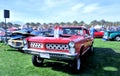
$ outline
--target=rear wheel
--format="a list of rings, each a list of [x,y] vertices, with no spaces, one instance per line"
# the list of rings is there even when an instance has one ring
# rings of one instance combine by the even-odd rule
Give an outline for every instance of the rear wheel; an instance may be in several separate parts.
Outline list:
[[[115,39],[116,41],[120,41],[120,36],[116,36]]]
[[[32,57],[32,61],[33,65],[39,67],[39,66],[43,66],[43,63],[44,59],[39,57],[40,56],[37,56],[33,55]]]

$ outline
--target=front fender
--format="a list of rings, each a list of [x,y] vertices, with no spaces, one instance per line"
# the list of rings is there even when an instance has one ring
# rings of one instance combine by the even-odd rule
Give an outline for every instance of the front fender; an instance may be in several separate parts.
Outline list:
[[[110,39],[114,39],[117,35],[120,35],[120,33],[113,33],[111,34],[110,35]]]

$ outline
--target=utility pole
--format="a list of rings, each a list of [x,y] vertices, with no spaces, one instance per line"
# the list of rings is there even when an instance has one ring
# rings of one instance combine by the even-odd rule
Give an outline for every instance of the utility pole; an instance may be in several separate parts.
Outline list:
[[[11,17],[9,15],[9,10],[4,10],[4,14],[5,22],[5,36],[4,41],[6,45],[7,43],[7,27],[6,18],[7,18]]]

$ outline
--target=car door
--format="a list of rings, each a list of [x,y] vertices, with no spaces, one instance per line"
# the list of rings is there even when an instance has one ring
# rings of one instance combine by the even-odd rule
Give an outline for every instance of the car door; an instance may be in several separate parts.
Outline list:
[[[87,29],[83,29],[84,41],[84,46],[85,52],[87,50],[90,44],[90,35],[88,30]]]

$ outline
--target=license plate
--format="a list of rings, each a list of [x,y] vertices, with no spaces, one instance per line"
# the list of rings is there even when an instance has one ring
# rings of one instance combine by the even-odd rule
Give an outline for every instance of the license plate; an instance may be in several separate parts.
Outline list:
[[[46,53],[40,53],[40,57],[45,58],[50,58],[50,55]]]

